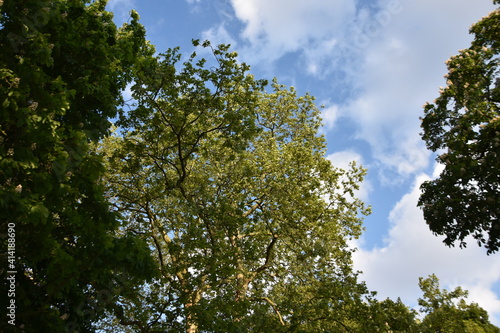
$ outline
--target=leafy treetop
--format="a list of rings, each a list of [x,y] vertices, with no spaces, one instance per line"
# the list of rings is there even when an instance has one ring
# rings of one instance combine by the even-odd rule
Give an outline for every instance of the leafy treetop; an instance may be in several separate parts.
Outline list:
[[[470,235],[487,248],[489,254],[497,251],[500,245],[500,224],[499,220],[500,206],[500,78],[499,73],[500,39],[500,10],[497,9],[472,26],[471,31],[475,37],[472,45],[447,61],[449,72],[446,76],[448,85],[440,90],[440,95],[433,103],[425,105],[422,121],[422,138],[426,141],[428,148],[439,153],[437,161],[445,167],[438,179],[424,182],[421,187],[423,192],[418,205],[423,209],[424,217],[432,232],[439,235],[445,235],[444,243],[450,246],[457,242],[462,246],[466,246],[466,237]]]

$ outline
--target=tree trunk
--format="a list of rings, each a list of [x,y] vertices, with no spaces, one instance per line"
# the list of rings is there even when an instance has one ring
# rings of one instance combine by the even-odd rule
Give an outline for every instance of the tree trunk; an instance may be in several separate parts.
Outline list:
[[[201,297],[201,291],[199,290],[195,290],[192,294],[192,301],[185,304],[186,322],[186,333],[197,333],[198,331],[198,324],[192,314],[190,308],[194,305],[195,305],[200,301]]]

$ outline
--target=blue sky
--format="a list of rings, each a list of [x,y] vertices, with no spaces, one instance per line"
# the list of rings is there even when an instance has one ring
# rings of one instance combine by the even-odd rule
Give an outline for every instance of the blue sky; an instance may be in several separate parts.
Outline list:
[[[451,288],[460,285],[471,292],[469,300],[476,302],[489,311],[495,324],[500,325],[500,254],[489,256],[471,240],[467,249],[447,248],[440,239],[430,233],[416,204],[421,182],[440,173],[432,155],[426,149],[419,136],[422,105],[438,96],[439,87],[445,85],[446,60],[460,50],[468,47],[471,40],[468,30],[471,25],[494,9],[491,0],[265,0],[110,0],[108,8],[115,13],[116,22],[126,21],[130,10],[137,9],[148,32],[148,38],[160,52],[179,45],[183,54],[192,52],[191,39],[209,39],[213,44],[228,43],[239,53],[241,61],[248,63],[256,77],[270,79],[276,76],[281,83],[294,87],[302,94],[308,92],[317,98],[318,105],[323,105],[324,133],[328,142],[328,157],[336,166],[345,167],[353,160],[368,168],[368,175],[358,194],[366,202],[372,206],[373,214],[365,219],[366,230],[362,238],[352,245],[358,248],[354,258],[354,266],[363,272],[362,277],[370,289],[378,292],[380,298],[401,298],[406,304],[415,305],[420,293],[417,279],[434,273],[440,278],[442,287]]]

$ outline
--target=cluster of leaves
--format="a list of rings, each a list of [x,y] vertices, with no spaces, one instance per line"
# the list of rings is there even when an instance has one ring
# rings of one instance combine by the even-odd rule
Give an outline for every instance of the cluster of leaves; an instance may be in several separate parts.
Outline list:
[[[450,292],[439,289],[439,281],[435,275],[432,275],[426,279],[420,278],[419,285],[423,293],[423,298],[418,300],[422,310],[426,315],[419,326],[419,332],[480,332],[489,333],[500,332],[500,329],[489,322],[488,315],[486,311],[474,303],[467,304],[465,300],[468,293],[459,287]]]
[[[497,9],[471,27],[471,33],[476,36],[471,46],[448,60],[447,86],[440,91],[440,96],[431,104],[425,105],[425,115],[422,120],[423,137],[429,149],[439,152],[438,162],[444,165],[444,169],[438,179],[425,182],[422,186],[422,193],[419,203],[423,210],[425,219],[431,230],[437,235],[447,235],[443,242],[450,246],[458,241],[461,247],[466,245],[466,237],[472,235],[480,245],[485,245],[489,253],[496,252],[500,245],[500,117],[500,39],[500,10]]]
[[[61,332],[77,326],[79,332],[92,331],[91,324],[104,313],[104,309],[113,306],[113,294],[120,289],[125,281],[145,277],[155,270],[146,247],[139,239],[115,234],[120,222],[109,209],[100,180],[103,169],[101,158],[91,152],[88,144],[103,137],[109,126],[109,118],[115,116],[121,100],[121,91],[130,79],[132,66],[145,45],[143,29],[134,13],[131,23],[119,29],[113,24],[112,15],[104,10],[105,1],[6,0],[1,2],[0,11],[0,159],[0,220],[2,232],[1,247],[7,250],[6,225],[15,225],[15,259],[11,260],[16,276],[16,326],[8,325],[4,319],[0,325],[3,332],[19,329],[29,332]],[[0,271],[3,280],[1,294],[7,295],[5,279],[7,256],[2,250]],[[4,310],[9,299],[2,297],[1,305]],[[110,296],[103,300],[103,292]]]

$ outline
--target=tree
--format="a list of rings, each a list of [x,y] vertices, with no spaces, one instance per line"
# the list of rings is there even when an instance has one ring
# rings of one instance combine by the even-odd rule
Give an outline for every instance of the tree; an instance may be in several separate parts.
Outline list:
[[[63,0],[6,0],[0,2],[0,127],[0,187],[1,261],[2,295],[0,303],[3,310],[15,302],[10,324],[2,319],[1,332],[91,332],[93,324],[107,309],[118,308],[116,301],[118,292],[132,296],[135,283],[140,285],[144,278],[151,278],[155,271],[148,249],[142,240],[125,232],[118,234],[119,222],[106,201],[100,179],[103,169],[102,159],[90,150],[90,144],[107,134],[110,118],[114,117],[121,102],[121,92],[131,79],[132,69],[138,57],[152,53],[144,39],[144,30],[134,12],[130,23],[119,29],[113,24],[111,13],[104,11],[105,1]]]
[[[406,333],[419,332],[417,320],[416,321],[417,312],[404,304],[399,298],[395,301],[388,298],[382,301],[379,301],[373,298],[368,297],[365,307],[358,315],[360,324],[356,331],[362,333],[382,332],[393,333],[399,332]]]
[[[223,45],[214,49],[205,41],[202,51],[212,48],[213,60],[199,59],[194,52],[183,64],[177,49],[170,50],[155,59],[147,59],[141,64],[132,89],[136,104],[132,110],[123,114],[117,134],[105,140],[100,149],[107,157],[108,169],[105,179],[110,200],[130,231],[142,236],[153,250],[162,277],[143,287],[142,297],[134,301],[124,300],[126,312],[108,320],[109,331],[139,332],[162,331],[209,332],[289,332],[347,331],[356,324],[350,310],[359,305],[366,290],[352,270],[351,251],[346,241],[361,234],[361,215],[369,212],[353,194],[366,171],[353,165],[350,170],[336,169],[325,157],[325,139],[317,133],[322,121],[311,95],[298,96],[293,88],[288,89],[273,80],[270,93],[264,90],[265,82],[256,80],[248,73],[249,67],[236,61],[236,54]]]
[[[440,96],[431,104],[426,104],[424,108],[425,115],[422,119],[423,136],[428,148],[439,153],[437,161],[445,167],[438,179],[425,182],[421,185],[422,193],[419,202],[430,230],[437,235],[445,235],[444,243],[451,247],[457,240],[462,248],[466,246],[466,237],[472,235],[480,246],[484,244],[489,254],[496,252],[500,245],[500,224],[499,220],[500,204],[500,115],[499,111],[500,93],[499,61],[500,49],[500,10],[497,9],[471,27],[471,32],[476,36],[470,47],[448,60],[447,86],[440,91]],[[500,1],[494,0],[497,5]]]
[[[489,322],[488,315],[486,311],[474,303],[468,304],[464,301],[469,292],[463,290],[459,287],[450,292],[439,289],[439,280],[435,275],[431,275],[428,279],[419,278],[419,285],[424,294],[422,299],[417,300],[423,312],[427,314],[421,324],[420,331],[425,333],[428,332],[466,332],[489,333],[500,332],[500,329]]]

